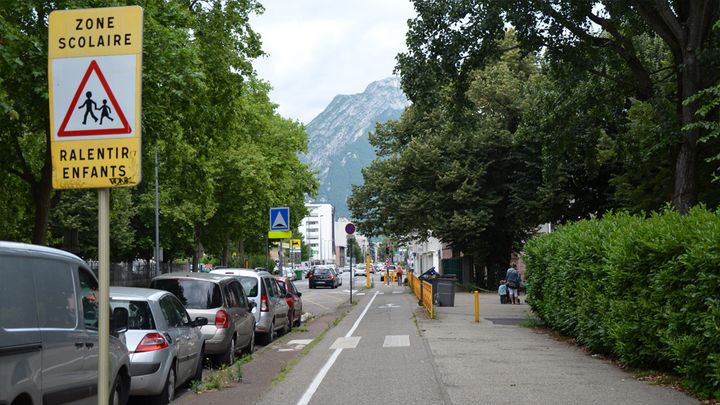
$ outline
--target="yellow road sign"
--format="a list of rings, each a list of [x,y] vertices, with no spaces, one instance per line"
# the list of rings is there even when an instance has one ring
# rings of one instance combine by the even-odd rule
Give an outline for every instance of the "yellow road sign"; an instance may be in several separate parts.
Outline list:
[[[48,67],[51,141],[51,152],[53,164],[53,187],[59,189],[135,186],[141,181],[141,74],[143,27],[143,8],[136,6],[92,9],[60,10],[51,12],[49,19]]]
[[[292,239],[291,242],[291,246],[294,248],[300,248],[301,246],[301,240],[299,239]]]
[[[269,231],[268,234],[268,238],[271,239],[290,239],[292,236],[292,231]]]

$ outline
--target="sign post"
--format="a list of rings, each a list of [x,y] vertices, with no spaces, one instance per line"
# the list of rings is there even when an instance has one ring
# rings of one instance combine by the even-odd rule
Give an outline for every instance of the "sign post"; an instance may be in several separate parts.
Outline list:
[[[109,361],[110,310],[109,301],[109,278],[110,256],[109,240],[110,206],[110,187],[138,185],[141,179],[141,149],[140,126],[141,72],[143,32],[143,9],[137,6],[90,9],[59,10],[49,13],[48,66],[50,129],[50,147],[52,162],[52,181],[54,189],[98,188],[98,235],[99,287],[98,296],[99,320],[98,329],[99,347],[97,393],[99,405],[106,404],[110,398]]]
[[[350,250],[349,258],[350,260],[350,303],[352,306],[352,297],[353,281],[354,277],[352,264],[353,252],[353,247],[351,243],[350,243],[354,238],[353,234],[355,233],[356,229],[355,225],[352,223],[348,223],[345,227],[345,231],[348,236],[348,246]],[[367,268],[366,271],[366,277],[368,277],[367,274]]]
[[[269,223],[270,225],[269,238],[273,238],[273,237],[281,239],[279,250],[279,270],[281,276],[283,273],[283,254],[282,243],[284,239],[289,239],[293,236],[290,230],[290,213],[288,207],[275,207],[269,209]]]

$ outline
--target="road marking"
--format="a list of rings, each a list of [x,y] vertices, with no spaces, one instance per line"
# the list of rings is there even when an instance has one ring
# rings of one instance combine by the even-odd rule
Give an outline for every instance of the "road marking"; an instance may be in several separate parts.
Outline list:
[[[306,345],[312,342],[313,339],[295,339],[297,340],[292,340],[286,343],[289,345]]]
[[[338,347],[333,353],[314,379],[297,404],[298,405],[307,405],[327,374],[330,369],[343,349]],[[376,292],[366,306],[364,310],[351,329],[344,337],[350,337],[357,327],[369,309],[379,292]]]
[[[394,291],[391,293],[396,294],[402,294],[405,292],[403,291]]]
[[[359,292],[361,293],[357,293],[355,294],[359,296],[363,296],[366,294],[363,292]]]
[[[352,349],[356,348],[361,338],[362,337],[341,337],[336,339],[330,349]]]
[[[397,305],[391,303],[386,304],[381,306],[378,306],[378,309],[386,309],[397,308],[401,308],[399,307],[401,306]]]
[[[405,347],[410,346],[409,339],[409,335],[386,335],[384,342],[383,347]]]
[[[284,347],[278,349],[279,352],[298,351],[302,350],[305,346],[312,342],[312,339],[297,339],[295,340],[291,340],[284,344]]]

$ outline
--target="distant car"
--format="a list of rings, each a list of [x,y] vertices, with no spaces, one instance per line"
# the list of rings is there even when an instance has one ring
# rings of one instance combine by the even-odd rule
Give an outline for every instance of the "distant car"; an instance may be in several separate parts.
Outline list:
[[[281,294],[283,294],[289,307],[288,318],[290,321],[290,326],[300,326],[303,310],[302,293],[297,290],[292,280],[284,277],[276,277]]]
[[[152,289],[127,287],[110,287],[110,308],[125,308],[129,314],[128,329],[125,334],[125,341],[130,358],[130,374],[131,378],[130,395],[155,396],[155,403],[166,404],[173,401],[176,388],[190,381],[198,381],[202,379],[204,352],[204,339],[200,328],[208,323],[207,317],[199,317],[192,320],[178,298],[170,292]]]
[[[355,267],[355,275],[357,276],[361,276],[365,277],[366,275],[366,268],[364,264],[357,264]]]
[[[242,286],[238,280],[233,277],[211,274],[179,272],[165,274],[155,277],[151,282],[150,288],[165,290],[174,294],[182,303],[191,317],[205,317],[214,321],[202,327],[202,331],[205,341],[205,353],[214,357],[217,362],[229,365],[233,363],[238,350],[242,348],[246,353],[253,353],[255,344],[254,330],[255,326],[255,320],[251,312],[255,305],[247,299]],[[227,270],[213,270],[223,272]]]
[[[381,281],[384,281],[385,277],[385,273],[386,274],[389,272],[391,274],[395,272],[396,268],[396,266],[394,265],[385,265],[383,270],[381,273]]]
[[[86,263],[77,256],[67,252],[43,246],[0,241],[0,404],[56,404],[65,403],[86,404],[107,403],[124,405],[127,401],[130,384],[130,372],[128,352],[121,339],[128,326],[128,312],[122,308],[113,311],[110,323],[108,378],[109,398],[97,399],[99,348],[99,330],[98,281]]]
[[[296,279],[295,273],[293,269],[289,267],[284,267],[283,270],[283,277],[287,277],[289,279],[293,281]]]
[[[318,285],[329,286],[334,289],[340,285],[339,277],[335,270],[334,266],[330,265],[317,265],[319,266],[314,266],[308,274],[308,278],[309,288],[313,289],[318,287]]]
[[[225,269],[215,273],[236,277],[241,283],[249,300],[255,304],[252,313],[255,320],[255,332],[262,340],[265,345],[270,344],[278,334],[286,333],[291,327],[287,314],[289,309],[284,296],[280,292],[276,279],[269,273],[265,271],[256,271],[248,269]]]

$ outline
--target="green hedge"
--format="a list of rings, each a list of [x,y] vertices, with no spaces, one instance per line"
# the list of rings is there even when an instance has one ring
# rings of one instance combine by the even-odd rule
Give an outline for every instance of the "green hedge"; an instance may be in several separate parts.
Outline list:
[[[532,239],[527,243],[525,260],[530,288],[529,303],[546,324],[573,338],[593,351],[612,355],[630,367],[673,371],[682,377],[684,385],[702,397],[720,398],[720,214],[698,206],[686,217],[670,210],[644,218],[623,213],[609,214],[601,219],[585,220],[560,227],[555,232]]]

